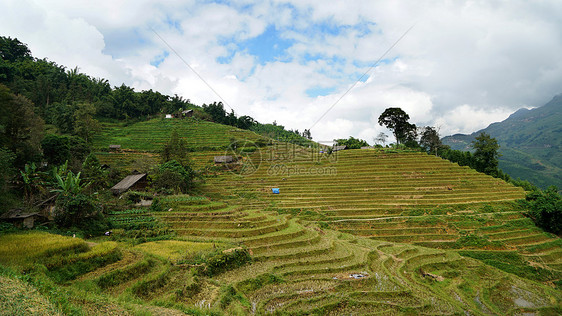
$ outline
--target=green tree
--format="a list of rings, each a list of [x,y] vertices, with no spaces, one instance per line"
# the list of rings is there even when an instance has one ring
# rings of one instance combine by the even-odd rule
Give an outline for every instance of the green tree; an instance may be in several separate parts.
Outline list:
[[[442,143],[438,133],[435,129],[434,127],[426,126],[423,130],[420,140],[420,144],[427,152],[431,153],[435,153],[436,156],[437,154],[439,149],[442,148]]]
[[[225,110],[222,102],[212,102],[214,103],[208,105],[204,104],[203,105],[202,107],[205,112],[211,115],[213,122],[224,124],[228,122],[227,112]]]
[[[188,150],[184,140],[178,134],[177,130],[173,130],[169,140],[163,148],[161,152],[161,159],[163,163],[173,160],[177,161],[183,166],[190,165]]]
[[[536,225],[552,233],[559,235],[562,233],[562,198],[558,192],[557,188],[554,185],[544,191],[536,190],[528,193],[526,197],[527,215],[531,217],[535,221]]]
[[[116,110],[115,113],[116,118],[121,119],[126,119],[139,116],[141,113],[138,107],[138,97],[133,88],[127,86],[123,84],[119,87],[115,87],[112,93],[113,108]]]
[[[0,36],[0,58],[6,61],[11,62],[15,62],[25,60],[31,60],[32,58],[31,52],[28,48],[27,45],[21,42],[17,38],[13,38]]]
[[[188,166],[184,166],[177,161],[171,160],[164,163],[159,166],[152,185],[158,190],[170,190],[176,193],[189,191],[193,187],[195,176],[195,172]]]
[[[38,197],[45,192],[45,183],[43,180],[42,172],[39,171],[35,163],[31,163],[24,166],[23,170],[20,170],[21,181],[20,182],[23,190],[24,196],[24,200],[30,207],[36,201],[36,197]]]
[[[473,168],[480,172],[482,172],[493,176],[497,176],[499,172],[498,167],[498,159],[500,155],[498,151],[499,147],[500,147],[496,139],[491,137],[489,134],[482,132],[479,136],[478,135],[472,143],[473,150],[475,150],[473,156]]]
[[[102,230],[106,228],[108,224],[104,219],[99,205],[90,195],[84,194],[84,190],[88,187],[90,183],[84,183],[81,178],[81,173],[74,174],[72,171],[68,170],[66,163],[63,166],[52,168],[52,174],[55,181],[54,188],[50,191],[57,194],[54,216],[55,223],[60,227],[66,228],[71,227],[79,228],[87,231]]]
[[[360,149],[358,148],[369,146],[369,145],[366,141],[361,139],[357,139],[351,136],[347,139],[336,139],[335,141],[338,146],[347,146],[348,149]]]
[[[45,136],[41,143],[44,158],[47,163],[52,166],[62,165],[66,161],[68,161],[73,169],[78,170],[86,156],[90,153],[90,148],[83,139],[77,136],[59,135],[50,134]]]
[[[94,117],[96,110],[93,104],[89,103],[79,103],[73,115],[74,117],[74,133],[84,139],[87,143],[91,141],[91,137],[100,131],[101,127],[98,121]]]
[[[0,174],[0,197],[9,190],[10,184],[14,177],[16,172],[14,165],[15,156],[13,152],[5,148],[0,147],[0,170],[3,170]]]
[[[242,116],[238,118],[236,125],[238,128],[245,129],[250,129],[255,123],[254,119],[252,117],[248,116]]]
[[[39,116],[35,114],[33,103],[23,96],[15,95],[5,86],[0,83],[0,146],[7,148],[16,155],[15,165],[21,167],[29,161],[37,161],[40,157],[41,152],[40,143],[43,136],[43,121]]]
[[[50,134],[45,136],[41,143],[43,151],[43,156],[45,160],[49,165],[54,166],[60,165],[71,158],[70,144],[67,136],[61,136]]]
[[[103,170],[101,164],[99,160],[93,152],[86,157],[82,166],[82,172],[84,179],[90,182],[92,188],[104,188],[106,185],[107,175],[107,171]]]
[[[408,141],[415,140],[416,136],[416,125],[408,122],[410,118],[409,115],[400,108],[388,108],[379,116],[378,121],[379,125],[384,126],[393,132],[396,139],[396,143],[399,144],[404,143]]]

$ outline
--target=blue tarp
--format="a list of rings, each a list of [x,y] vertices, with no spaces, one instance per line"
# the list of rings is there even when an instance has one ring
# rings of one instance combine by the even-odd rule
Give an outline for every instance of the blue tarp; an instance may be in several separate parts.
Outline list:
[[[279,188],[272,188],[272,193],[275,194],[279,194],[280,192]]]

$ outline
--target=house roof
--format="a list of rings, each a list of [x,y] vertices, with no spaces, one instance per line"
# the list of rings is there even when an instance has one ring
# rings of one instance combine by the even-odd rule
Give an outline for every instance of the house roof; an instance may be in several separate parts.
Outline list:
[[[147,175],[146,173],[141,173],[143,174],[136,174],[130,175],[126,177],[114,186],[110,190],[117,191],[125,191],[127,190]]]
[[[214,161],[215,163],[232,162],[233,160],[233,156],[216,156],[214,157]]]
[[[32,213],[24,213],[22,209],[12,209],[4,213],[0,216],[0,219],[14,219],[25,218],[38,215],[40,214],[36,212]]]
[[[111,144],[113,145],[109,145],[109,148],[117,148],[117,149],[122,147],[120,146],[122,145]]]
[[[347,146],[345,145],[341,146],[335,146],[333,147],[333,151],[338,151],[347,149]]]

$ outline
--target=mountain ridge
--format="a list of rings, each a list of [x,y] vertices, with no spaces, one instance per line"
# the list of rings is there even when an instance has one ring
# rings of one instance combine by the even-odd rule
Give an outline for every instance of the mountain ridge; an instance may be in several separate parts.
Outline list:
[[[552,184],[562,188],[562,129],[560,122],[562,122],[562,94],[558,94],[543,106],[531,109],[522,108],[516,111],[503,121],[492,123],[487,127],[471,134],[456,134],[442,138],[444,144],[448,145],[453,149],[466,151],[471,149],[471,143],[477,135],[483,132],[487,133],[498,140],[501,155],[499,165],[501,169],[512,177],[527,180],[540,187],[545,188]]]

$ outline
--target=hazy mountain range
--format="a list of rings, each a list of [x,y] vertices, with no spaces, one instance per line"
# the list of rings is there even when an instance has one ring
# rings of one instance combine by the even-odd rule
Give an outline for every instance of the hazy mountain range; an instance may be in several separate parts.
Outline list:
[[[498,140],[500,146],[500,168],[512,177],[527,180],[540,187],[544,188],[555,184],[560,190],[562,186],[562,94],[559,94],[543,106],[529,110],[524,108],[517,111],[502,122],[493,123],[486,128],[468,135],[460,134],[444,137],[442,142],[458,150],[471,150],[470,145],[474,138],[482,132],[486,132]]]

